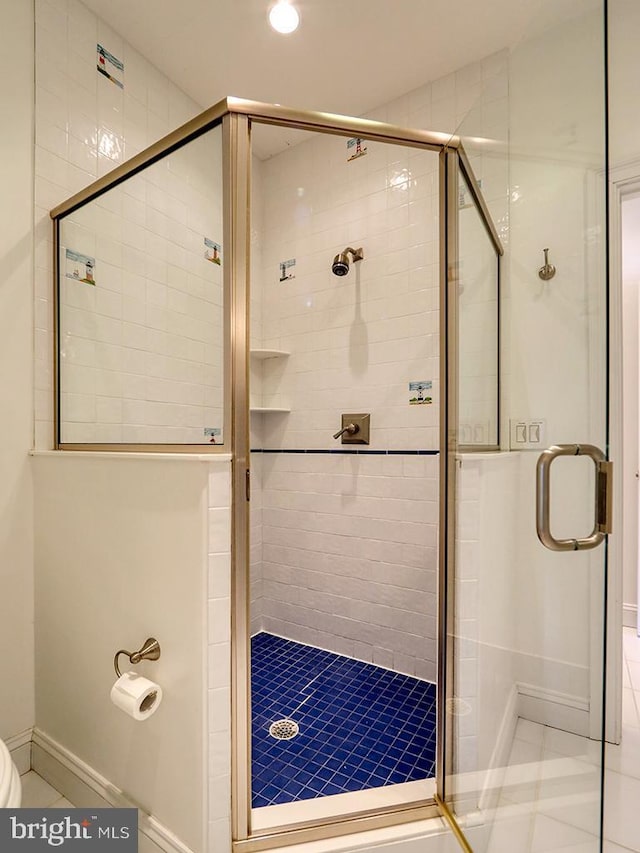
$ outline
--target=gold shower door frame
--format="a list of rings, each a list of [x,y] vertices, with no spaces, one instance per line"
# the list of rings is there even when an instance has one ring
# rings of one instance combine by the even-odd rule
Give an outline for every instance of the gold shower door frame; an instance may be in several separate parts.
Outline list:
[[[258,851],[443,816],[464,848],[470,850],[448,807],[447,777],[451,773],[453,744],[447,729],[446,700],[452,696],[453,660],[447,629],[453,609],[453,586],[455,483],[457,372],[457,325],[458,175],[463,174],[497,256],[504,252],[459,136],[400,127],[366,119],[300,110],[229,97],[218,103],[50,211],[54,226],[54,400],[57,450],[72,451],[123,452],[166,452],[232,454],[231,609],[232,838],[235,851]],[[249,538],[250,474],[249,414],[249,325],[251,177],[251,123],[261,123],[423,149],[439,153],[440,243],[440,478],[437,727],[436,790],[434,799],[352,813],[348,816],[277,827],[254,834],[251,825],[251,746]],[[58,250],[60,219],[219,124],[223,130],[223,235],[227,261],[224,265],[224,383],[225,443],[217,446],[142,444],[65,444],[60,442]]]
[[[452,696],[453,661],[447,629],[453,609],[453,512],[455,508],[455,456],[458,451],[455,433],[455,409],[457,398],[457,330],[458,176],[462,173],[498,258],[505,253],[459,137],[393,126],[368,120],[301,111],[229,98],[230,112],[225,140],[235,144],[224,172],[229,181],[227,210],[236,210],[230,227],[233,283],[233,382],[232,391],[233,479],[232,636],[236,647],[232,656],[233,736],[233,778],[232,824],[235,851],[257,851],[397,825],[439,816],[444,817],[464,849],[470,849],[448,805],[446,781],[452,770],[452,739],[447,737],[446,698]],[[440,370],[441,404],[440,429],[440,481],[438,647],[436,795],[433,799],[363,811],[317,821],[280,826],[254,833],[251,824],[251,739],[249,571],[249,483],[250,471],[249,422],[249,310],[251,179],[251,123],[268,124],[419,148],[439,152],[440,244]],[[500,449],[497,444],[479,449],[488,451]]]

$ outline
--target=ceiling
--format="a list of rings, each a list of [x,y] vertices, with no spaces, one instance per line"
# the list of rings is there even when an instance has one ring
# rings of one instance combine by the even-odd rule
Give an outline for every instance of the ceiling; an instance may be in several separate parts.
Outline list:
[[[296,0],[302,22],[297,32],[287,37],[273,32],[267,23],[269,0],[83,0],[94,11],[205,109],[228,95],[313,110],[359,115],[417,87],[517,42],[525,34],[545,27],[560,16],[564,18],[592,4],[590,0],[377,0]]]

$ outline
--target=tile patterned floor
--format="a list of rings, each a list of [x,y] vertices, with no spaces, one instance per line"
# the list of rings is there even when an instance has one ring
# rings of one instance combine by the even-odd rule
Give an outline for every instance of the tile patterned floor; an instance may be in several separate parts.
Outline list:
[[[606,745],[605,804],[605,853],[640,853],[640,645],[640,641],[634,629],[624,627],[623,647],[624,653],[623,676],[622,740],[620,745]]]
[[[73,805],[34,771],[30,771],[21,776],[22,792],[22,808],[73,808]]]
[[[486,850],[492,853],[599,853],[599,808],[600,746],[595,741],[520,719],[518,723],[498,808]],[[605,751],[605,780],[604,853],[640,853],[640,640],[633,629],[624,628],[624,639],[622,740],[619,745],[607,744]]]
[[[252,639],[253,769],[253,806],[257,807],[301,800],[428,778],[434,774],[436,716],[434,684],[262,632]],[[301,728],[299,734],[290,741],[278,741],[269,734],[270,723],[283,718],[293,718]]]
[[[520,719],[516,732],[499,810],[501,814],[494,823],[488,845],[480,846],[491,853],[595,853],[599,850],[594,823],[597,811],[593,773],[597,773],[597,746],[585,739]],[[624,629],[623,732],[621,745],[606,745],[605,853],[640,853],[640,640],[632,629]],[[254,676],[265,702],[257,728],[263,727],[277,715],[283,716],[313,694],[315,684],[326,681],[335,687],[342,684],[348,696],[362,685],[357,677],[342,683],[327,666],[333,660],[357,663],[330,653],[299,646],[267,635],[258,635],[255,643]],[[278,743],[259,730],[254,744],[267,743],[258,766],[267,767],[274,746],[282,751],[282,757],[273,756],[281,765],[268,781],[268,786],[283,785],[281,794],[285,795],[286,784],[300,775],[299,758],[305,762],[305,749],[291,750],[296,741]],[[36,773],[31,771],[21,777],[24,807],[73,807]],[[432,698],[423,703],[424,719],[435,725],[434,685],[418,682]],[[321,790],[311,782],[309,792],[276,800],[280,802],[318,796],[323,793],[323,777],[316,777]],[[285,669],[286,693],[273,682],[269,672],[278,667]],[[309,700],[296,717],[301,724],[309,711]],[[336,762],[325,758],[324,766],[331,769]],[[394,674],[380,669],[393,683]],[[379,669],[362,663],[366,671]],[[256,800],[273,802],[262,795]],[[416,681],[398,675],[399,680]],[[321,675],[312,686],[309,681]],[[371,726],[365,723],[365,735]],[[288,659],[281,654],[288,651]]]

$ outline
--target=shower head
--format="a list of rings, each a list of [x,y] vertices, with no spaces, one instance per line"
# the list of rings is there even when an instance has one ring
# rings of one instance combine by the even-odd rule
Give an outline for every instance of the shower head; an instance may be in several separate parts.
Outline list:
[[[362,248],[356,249],[348,247],[333,258],[332,269],[333,274],[340,277],[345,276],[349,272],[350,260],[349,255],[353,256],[353,261],[356,262],[362,260],[364,256]]]
[[[344,252],[335,256],[332,265],[332,271],[335,276],[344,276],[348,273],[350,261],[348,255]]]

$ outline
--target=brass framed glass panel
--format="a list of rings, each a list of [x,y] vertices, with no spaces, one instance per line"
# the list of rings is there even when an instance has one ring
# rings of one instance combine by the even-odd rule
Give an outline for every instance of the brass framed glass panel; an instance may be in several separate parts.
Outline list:
[[[386,812],[390,821],[433,800],[436,728],[437,606],[437,503],[428,497],[436,488],[438,441],[438,157],[435,151],[360,136],[317,133],[285,125],[277,126],[251,122],[252,159],[250,388],[252,483],[251,519],[252,749],[251,834],[266,835],[296,826],[328,824]],[[366,412],[369,430],[360,443],[345,443],[340,435],[343,413]],[[411,692],[412,702],[399,703],[395,720],[385,713],[388,679],[398,696]],[[270,725],[284,719],[298,730],[281,744],[270,733]],[[420,727],[419,746],[403,742],[403,722]],[[367,701],[358,705],[352,698],[369,691]],[[415,763],[401,757],[415,747]]]
[[[470,179],[464,172],[461,164],[458,175],[457,275],[458,291],[459,444],[461,449],[496,450],[500,448],[500,366],[499,362],[500,342],[500,253],[495,242],[470,188]]]
[[[277,134],[316,134],[327,169],[337,177],[330,194],[316,174],[302,207],[291,208],[295,218],[312,198],[320,211],[306,259],[299,244],[292,253],[312,271],[321,255],[322,271],[304,291],[304,312],[315,299],[319,309],[306,333],[299,313],[294,320],[298,341],[297,383],[310,362],[330,355],[336,398],[308,424],[318,431],[309,446],[291,433],[283,450],[315,452],[349,466],[368,467],[369,486],[390,487],[391,479],[375,471],[383,461],[401,482],[416,491],[424,465],[437,466],[437,329],[428,330],[427,315],[437,317],[437,247],[446,232],[437,229],[439,201],[446,195],[435,157],[448,143],[453,151],[459,143],[446,135],[396,127],[375,122],[227,99],[54,210],[57,272],[57,446],[62,449],[192,451],[215,413],[223,432],[207,435],[207,450],[232,452],[233,482],[232,540],[233,720],[233,837],[240,848],[274,847],[282,842],[325,837],[438,815],[434,780],[418,791],[393,792],[391,773],[373,778],[370,787],[387,787],[388,796],[346,802],[310,815],[261,820],[251,808],[250,497],[258,479],[251,472],[250,407],[262,418],[286,407],[264,398],[277,392],[278,378],[262,376],[261,401],[251,403],[250,364],[284,352],[280,344],[290,315],[282,312],[280,330],[250,339],[251,277],[257,278],[252,240],[252,130],[267,128]],[[419,510],[430,518],[430,535],[384,542],[381,530],[415,533],[425,519],[371,517],[367,534],[357,512],[347,513],[347,526],[362,529],[350,546],[363,550],[371,539],[371,566],[385,573],[395,559],[407,579],[426,571],[426,554],[435,555],[437,516],[426,509],[436,495],[435,468],[428,478],[431,497]],[[434,680],[437,655],[434,563],[431,587],[397,592],[418,602],[404,607],[416,625],[385,665],[399,670],[398,679],[421,662],[417,676]],[[173,399],[173,384],[196,375],[172,376],[173,360],[193,361],[196,353],[208,359],[197,376],[218,393],[224,376],[224,415],[209,405],[194,424],[171,407],[195,406],[195,397]],[[355,406],[374,416],[368,446],[357,450],[337,444],[341,415]],[[335,352],[316,355],[302,345],[314,330],[335,341]],[[197,311],[177,277],[186,271],[202,303]],[[275,291],[294,276],[277,254]],[[184,341],[175,340],[175,318],[166,315],[170,302],[172,311],[185,314]],[[352,577],[352,607],[371,594]],[[339,233],[322,210],[330,202],[339,210]],[[301,199],[307,190],[295,175],[285,188]],[[123,432],[123,409],[133,412],[136,430]],[[346,282],[334,272],[336,260],[353,267]],[[357,638],[346,636],[350,656],[357,659]],[[382,623],[380,627],[390,639],[401,627]],[[327,599],[323,620],[336,618]],[[273,420],[268,430],[270,443],[278,432]],[[307,237],[302,226],[297,235],[301,245]],[[481,198],[470,175],[475,201]],[[428,613],[418,608],[430,597]],[[342,520],[336,537],[347,532]]]
[[[499,148],[482,138],[480,116],[472,113],[459,132],[465,153],[474,164],[487,203],[504,237],[506,252],[501,261],[501,424],[498,453],[468,446],[466,345],[464,244],[480,233],[462,202],[471,187],[456,154],[445,155],[442,168],[448,184],[448,233],[443,249],[447,263],[444,311],[447,315],[447,459],[442,459],[447,495],[442,575],[448,582],[445,673],[446,701],[442,710],[444,804],[469,850],[484,851],[577,848],[595,853],[602,849],[603,766],[607,555],[611,485],[608,447],[606,206],[604,11],[602,3],[589,3],[573,19],[527,34],[510,54],[509,120],[496,136],[505,140]],[[558,130],[568,123],[576,133],[570,144]],[[545,121],[540,121],[537,104],[544,104]]]
[[[64,212],[54,216],[56,235],[56,446],[66,449],[164,449],[188,451],[197,446],[228,453],[230,444],[230,411],[224,400],[230,390],[225,370],[225,330],[230,292],[225,287],[222,127],[218,124],[169,148],[137,169],[130,165],[121,180],[114,179],[90,189],[84,198],[66,204]]]
[[[264,804],[252,781],[261,770],[251,738],[251,635],[269,630],[303,643],[306,636],[295,610],[319,606],[313,632],[320,647],[332,649],[331,626],[341,618],[336,609],[344,605],[321,588],[323,574],[304,545],[293,546],[290,537],[271,539],[266,571],[261,569],[260,536],[273,536],[275,528],[301,524],[300,538],[308,542],[310,527],[300,518],[317,504],[316,485],[304,488],[305,473],[318,484],[317,460],[355,460],[352,449],[337,455],[334,435],[340,428],[340,413],[353,407],[368,410],[372,399],[350,379],[350,371],[356,370],[366,386],[366,365],[357,360],[370,349],[362,338],[364,316],[375,304],[377,333],[401,315],[402,281],[411,268],[396,270],[398,283],[390,278],[381,281],[390,210],[408,203],[413,186],[417,202],[421,186],[439,187],[430,221],[437,224],[440,204],[447,196],[445,178],[435,171],[430,152],[443,152],[442,135],[421,134],[372,122],[248,105],[242,107],[249,114],[252,151],[238,159],[249,164],[239,185],[249,181],[252,190],[251,221],[239,223],[239,234],[246,227],[251,235],[251,251],[245,254],[244,275],[252,284],[245,297],[252,322],[244,357],[251,381],[242,389],[234,385],[238,414],[251,410],[249,443],[246,423],[236,434],[236,454],[245,460],[236,477],[236,553],[251,543],[234,572],[234,612],[237,624],[234,669],[236,706],[234,832],[238,849],[259,849],[366,829],[410,821],[439,813],[435,793],[412,795],[402,785],[379,788],[369,804],[366,793],[341,795],[334,790],[313,798],[311,809],[288,792],[278,800],[277,778],[297,784],[297,777],[313,775],[298,765],[289,766],[276,755],[266,792],[273,804]],[[494,317],[484,315],[489,331],[484,362],[487,382],[486,428],[482,447],[499,441],[498,406],[498,253],[503,250],[472,171],[461,153],[477,220],[469,226],[470,239],[484,249],[486,239],[490,248],[491,286],[481,295],[493,305]],[[375,164],[377,155],[383,159],[382,182],[361,192],[379,228],[371,230],[365,214],[351,219],[347,209],[355,179],[348,163]],[[332,278],[332,258],[343,250],[342,242],[362,248],[370,268],[351,257],[350,278]],[[332,180],[321,171],[325,164],[335,171],[333,203],[340,202],[343,221],[329,231],[328,202],[320,197]],[[362,466],[367,453],[386,454],[382,429],[373,433],[371,446],[362,448],[357,458]],[[438,259],[437,245],[448,242],[448,221],[445,217],[434,237],[432,263]],[[315,209],[323,214],[325,234],[308,233]],[[294,712],[309,699],[303,692],[280,704]],[[276,154],[294,141],[290,168],[285,169]],[[335,341],[314,354],[313,338],[325,332]],[[317,174],[309,175],[302,154],[306,144]],[[314,383],[308,373],[321,363],[326,374]],[[251,505],[245,499],[245,477],[251,468]],[[284,505],[287,477],[299,483]],[[458,140],[453,139],[445,157],[457,157]],[[340,391],[332,393],[328,370],[338,379]],[[379,402],[375,415],[385,422],[385,403]],[[439,754],[438,787],[444,780],[442,758]],[[428,364],[425,353],[416,352],[416,364]],[[302,561],[300,567],[291,562],[291,546]],[[418,316],[414,324],[419,338],[425,331]],[[425,277],[425,270],[417,263],[414,280]],[[281,589],[286,575],[292,583],[286,596]],[[446,587],[439,603],[440,617],[446,605]],[[379,546],[380,534],[371,534],[371,546]],[[305,371],[312,396],[304,395]],[[323,395],[340,397],[323,405]],[[306,462],[301,466],[288,462],[288,457]],[[442,364],[444,350],[433,352]],[[394,442],[393,457],[403,452]],[[466,318],[472,324],[473,301]],[[420,454],[419,444],[407,450]],[[260,728],[268,729],[261,713]],[[449,239],[455,246],[456,228]],[[278,685],[274,675],[268,688]],[[294,521],[284,520],[288,510]],[[439,697],[445,684],[438,682]],[[438,656],[444,651],[441,637]]]
[[[232,450],[233,484],[232,533],[233,659],[232,664],[233,722],[233,836],[238,844],[250,847],[274,847],[286,840],[318,838],[438,815],[433,798],[422,793],[417,800],[412,797],[343,810],[341,814],[299,821],[297,831],[289,825],[265,827],[258,837],[251,823],[250,784],[249,585],[249,505],[251,486],[249,426],[249,291],[251,247],[250,229],[251,121],[299,130],[315,131],[337,137],[346,160],[352,158],[350,148],[361,144],[414,149],[416,175],[418,160],[441,150],[447,135],[394,127],[374,122],[316,113],[308,113],[228,98],[51,211],[56,235],[57,286],[66,284],[68,260],[79,265],[69,269],[71,284],[96,289],[100,268],[111,277],[102,281],[118,294],[118,272],[108,268],[109,258],[90,254],[93,244],[70,249],[77,257],[67,258],[67,248],[79,235],[97,241],[110,234],[95,231],[96,220],[101,217],[117,230],[120,226],[107,214],[116,212],[126,205],[132,216],[148,216],[135,202],[146,202],[148,191],[157,199],[153,210],[162,214],[162,192],[166,180],[175,195],[178,186],[166,176],[174,174],[170,164],[176,163],[175,175],[190,173],[190,148],[214,143],[207,153],[217,173],[222,159],[222,180],[216,179],[212,207],[219,212],[220,194],[223,200],[222,268],[224,275],[225,402],[223,444],[208,444],[206,448],[215,452]],[[57,447],[64,450],[163,451],[193,452],[193,445],[165,443],[156,433],[157,423],[145,424],[133,443],[99,440],[98,434],[74,433],[73,400],[64,395],[73,395],[75,377],[66,375],[66,345],[71,333],[75,316],[63,286],[57,304],[56,393],[59,421]],[[363,162],[381,159],[385,167],[384,191],[397,200],[409,195],[410,173],[394,165],[397,157],[384,155]],[[197,259],[203,269],[216,265],[217,239],[204,243],[205,234],[198,234]],[[77,338],[99,338],[102,311],[93,311],[88,327]],[[176,242],[166,222],[164,234],[151,235],[162,239],[144,241],[159,254],[169,251],[161,241]],[[132,233],[118,231],[116,252],[127,247],[141,252]],[[423,170],[422,186],[435,188],[433,170]],[[145,285],[144,295],[159,299],[161,288]],[[135,254],[135,276],[145,273],[144,260]],[[419,242],[438,242],[433,220],[430,231]],[[154,357],[165,358],[160,351],[145,359],[145,366],[153,367]],[[117,398],[120,385],[98,396]],[[151,298],[149,315],[145,306],[144,325],[151,314],[158,316]],[[403,209],[402,215],[409,213],[407,203],[389,205]],[[403,382],[406,394],[402,402],[408,406],[409,384]],[[378,296],[392,296],[377,283]],[[197,185],[203,174],[191,174],[192,182]],[[144,190],[135,187],[138,176],[143,178]],[[435,642],[431,640],[431,661],[435,661]],[[387,165],[393,179],[386,188]],[[214,317],[219,306],[213,299],[211,313]],[[372,246],[372,262],[378,252]],[[380,219],[379,239],[384,228]],[[418,449],[412,447],[412,454],[419,455]],[[130,298],[128,289],[121,298]],[[220,226],[219,215],[213,224]],[[152,266],[157,277],[159,267]]]

